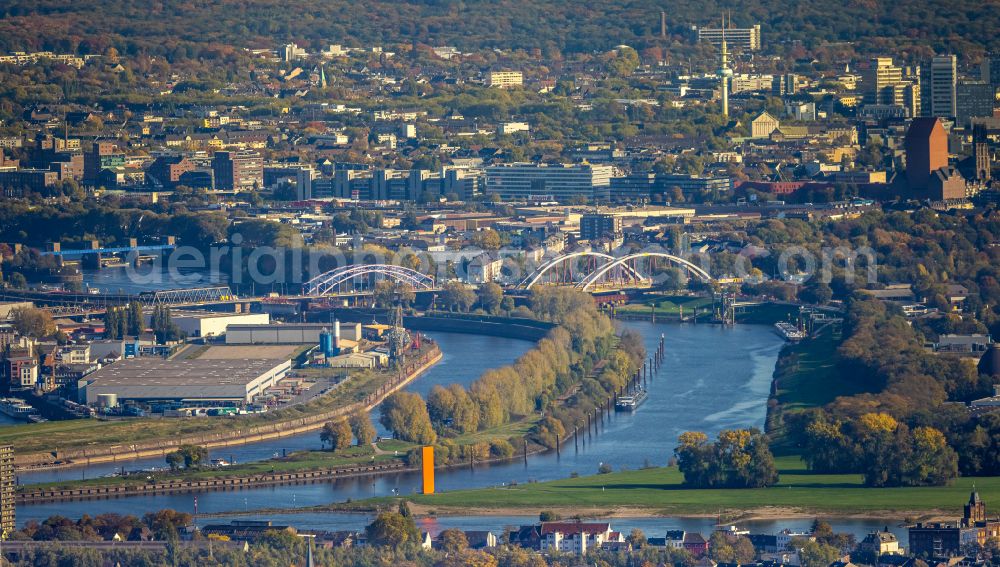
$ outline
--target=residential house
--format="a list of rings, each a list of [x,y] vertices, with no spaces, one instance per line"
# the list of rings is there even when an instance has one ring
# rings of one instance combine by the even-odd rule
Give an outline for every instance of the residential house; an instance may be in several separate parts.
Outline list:
[[[536,550],[540,549],[542,539],[540,526],[536,525],[524,525],[509,533],[508,539],[510,544],[524,548]]]
[[[583,555],[591,548],[600,548],[610,542],[625,542],[624,536],[620,533],[612,531],[609,523],[565,522],[542,522],[540,532],[541,537],[540,546],[541,551],[552,550]]]
[[[698,558],[702,557],[708,552],[709,542],[700,533],[694,532],[689,533],[685,533],[684,539],[682,544],[684,549],[688,551],[693,557]]]
[[[502,272],[503,262],[501,258],[494,252],[485,252],[471,259],[467,267],[467,279],[470,283],[479,284],[496,281],[500,278]]]
[[[38,380],[39,372],[39,367],[38,360],[33,356],[11,356],[6,359],[5,364],[5,375],[10,379],[10,387],[13,389],[29,389],[34,388]]]
[[[888,555],[902,555],[904,551],[900,548],[898,540],[894,534],[886,530],[871,532],[860,542],[859,547],[862,552],[870,553],[875,556]]]
[[[665,548],[682,549],[684,546],[684,538],[686,534],[684,530],[668,530],[665,535]]]

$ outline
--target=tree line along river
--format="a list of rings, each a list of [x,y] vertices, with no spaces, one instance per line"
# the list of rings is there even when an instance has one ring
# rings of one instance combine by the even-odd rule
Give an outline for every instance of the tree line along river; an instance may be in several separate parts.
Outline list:
[[[685,430],[701,430],[711,435],[725,428],[763,426],[772,371],[782,342],[768,327],[747,325],[728,328],[711,325],[660,325],[639,321],[621,323],[643,334],[649,351],[654,350],[661,334],[666,336],[666,361],[649,386],[649,399],[634,413],[614,414],[599,434],[581,446],[578,452],[567,446],[559,456],[551,452],[530,457],[527,464],[522,461],[440,471],[437,483],[440,491],[565,478],[572,473],[593,474],[603,462],[613,467],[635,469],[648,464],[663,465],[670,458],[677,436]],[[393,493],[408,494],[420,489],[419,474],[400,473],[381,477],[344,479],[327,483],[282,486],[198,494],[198,510],[202,513],[310,506]],[[486,336],[436,332],[427,334],[438,341],[445,357],[407,387],[423,396],[436,384],[460,383],[468,385],[488,369],[508,364],[533,346],[532,342]],[[193,512],[194,494],[166,494],[104,500],[25,505],[18,508],[19,523],[57,513],[72,517],[109,511],[139,514],[164,507]],[[308,433],[289,438],[215,450],[212,456],[244,462],[266,459],[286,451],[320,448],[319,433]],[[134,469],[165,465],[161,459],[144,459],[121,464],[102,464],[86,467],[22,473],[18,479],[22,484],[103,476],[121,468]]]
[[[771,379],[782,341],[768,326],[742,325],[734,326],[658,324],[642,321],[623,321],[621,326],[641,332],[649,352],[654,350],[662,333],[666,340],[666,360],[649,385],[649,399],[634,413],[614,413],[600,432],[577,449],[567,443],[559,456],[552,452],[532,456],[527,460],[438,471],[438,490],[455,490],[567,478],[571,473],[594,474],[603,462],[616,469],[665,464],[672,454],[679,433],[694,429],[713,435],[724,429],[753,426],[763,427]],[[56,514],[72,517],[110,512],[138,515],[165,507],[193,513],[196,495],[200,514],[240,513],[312,529],[359,529],[371,520],[365,514],[290,512],[298,508],[386,495],[415,493],[420,487],[420,474],[398,473],[372,478],[351,478],[313,484],[278,486],[242,490],[129,497],[101,500],[23,505],[17,509],[18,524]],[[425,396],[434,385],[457,382],[467,386],[487,370],[510,363],[534,345],[528,341],[470,334],[429,332],[443,350],[443,359],[406,388]],[[211,456],[239,462],[262,460],[287,452],[321,447],[317,432],[213,451]],[[503,526],[533,521],[531,517],[483,516],[421,519],[421,528],[434,532],[450,527],[501,530]],[[654,534],[667,528],[710,532],[714,520],[692,518],[616,518],[615,529],[639,528]],[[101,464],[88,467],[23,473],[19,480],[23,484],[103,476],[121,468],[122,464]],[[861,535],[884,525],[876,521],[846,520],[835,522],[835,528]],[[752,523],[751,530],[765,532],[787,527],[799,530],[808,528],[809,520]],[[160,458],[124,462],[126,470],[165,466]],[[105,273],[101,285],[117,289],[123,280]],[[287,509],[290,513],[268,516],[264,510]],[[200,523],[221,521],[215,518],[198,519]]]

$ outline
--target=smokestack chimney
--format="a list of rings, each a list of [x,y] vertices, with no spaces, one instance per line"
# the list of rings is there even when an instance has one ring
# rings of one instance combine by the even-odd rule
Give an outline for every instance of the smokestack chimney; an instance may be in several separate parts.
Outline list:
[[[667,34],[666,31],[666,15],[665,11],[660,11],[660,37],[665,39]]]

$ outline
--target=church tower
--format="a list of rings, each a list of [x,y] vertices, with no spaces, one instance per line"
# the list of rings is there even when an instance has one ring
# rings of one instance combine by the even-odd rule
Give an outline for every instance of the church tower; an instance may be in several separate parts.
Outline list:
[[[987,521],[985,504],[981,499],[977,491],[973,488],[969,501],[964,507],[964,513],[962,522],[963,526],[974,526],[978,523]]]

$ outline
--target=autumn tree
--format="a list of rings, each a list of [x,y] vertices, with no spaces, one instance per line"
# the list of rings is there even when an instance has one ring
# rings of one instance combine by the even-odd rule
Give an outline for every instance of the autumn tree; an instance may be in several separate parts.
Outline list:
[[[349,421],[351,431],[359,446],[370,446],[375,440],[377,433],[368,413],[363,411],[358,411],[351,416]]]
[[[503,289],[497,284],[493,282],[488,282],[483,284],[479,287],[477,292],[478,300],[483,309],[489,313],[496,313],[504,297]]]
[[[770,486],[777,482],[778,475],[766,436],[755,428],[739,430],[723,430],[714,444],[710,442],[705,434],[700,432],[684,432],[679,438],[679,444],[675,449],[678,466],[685,478],[685,483],[697,487],[741,487],[756,488]]]
[[[418,394],[410,392],[396,392],[388,397],[380,406],[380,423],[395,434],[399,439],[422,444],[433,444],[437,438],[425,404]]]
[[[334,422],[327,422],[323,427],[320,434],[321,441],[325,444],[329,444],[332,452],[336,452],[345,450],[351,446],[352,434],[352,430],[346,419],[341,419]]]
[[[442,301],[447,308],[452,311],[458,310],[464,312],[469,310],[476,300],[476,295],[474,291],[462,283],[457,281],[450,281],[445,283],[442,289]]]
[[[57,331],[57,327],[50,312],[46,310],[32,307],[19,307],[11,310],[11,317],[15,329],[19,335],[38,338],[46,338],[54,335]]]
[[[366,527],[366,535],[369,543],[374,546],[398,548],[408,544],[412,545],[420,543],[420,533],[412,517],[396,512],[380,512],[375,520]]]

